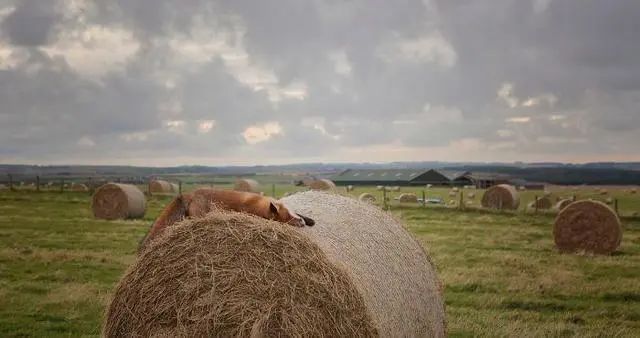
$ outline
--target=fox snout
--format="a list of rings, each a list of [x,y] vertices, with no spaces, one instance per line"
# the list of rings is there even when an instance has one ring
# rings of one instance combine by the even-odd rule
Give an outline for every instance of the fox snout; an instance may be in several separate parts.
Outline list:
[[[316,223],[315,222],[314,220],[305,216],[293,213],[292,212],[292,217],[290,221],[288,223],[292,225],[300,227],[308,226],[312,226]]]

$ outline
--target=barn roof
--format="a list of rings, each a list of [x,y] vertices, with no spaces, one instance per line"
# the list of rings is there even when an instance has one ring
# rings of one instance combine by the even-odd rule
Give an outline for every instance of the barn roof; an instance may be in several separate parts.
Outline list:
[[[348,169],[332,177],[333,182],[348,181],[352,182],[359,181],[363,182],[370,181],[404,181],[408,182],[421,175],[429,171],[428,170],[422,169],[364,169],[360,170]]]

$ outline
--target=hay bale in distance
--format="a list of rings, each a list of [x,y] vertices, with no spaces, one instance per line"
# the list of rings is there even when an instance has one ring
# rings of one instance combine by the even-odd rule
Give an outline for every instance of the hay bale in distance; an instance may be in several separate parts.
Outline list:
[[[418,201],[418,199],[416,195],[412,193],[402,193],[398,198],[399,202],[402,203],[417,203]]]
[[[400,186],[393,186],[389,188],[390,191],[397,192],[401,191],[401,190]]]
[[[610,205],[611,204],[612,204],[614,200],[613,199],[612,197],[609,197],[605,199],[605,203]]]
[[[382,191],[386,188],[384,186],[379,185],[375,188],[377,189],[375,190]]]
[[[505,184],[502,184],[493,186],[484,192],[481,202],[481,204],[484,208],[495,209],[506,209],[513,210],[518,209],[520,202],[519,194],[513,186]]]
[[[609,192],[605,189],[601,189],[599,192],[600,195],[607,195],[608,193]]]
[[[206,218],[185,221],[171,228],[145,249],[117,286],[103,326],[104,337],[121,336],[262,336],[419,336],[442,337],[446,335],[444,306],[439,284],[434,268],[424,250],[392,216],[373,206],[347,197],[311,191],[293,195],[281,200],[292,209],[316,220],[315,227],[295,228],[248,215],[229,212],[209,214]]]
[[[71,186],[71,190],[75,192],[88,192],[89,190],[87,186],[87,185],[79,183],[73,183]]]
[[[632,194],[636,194],[637,193],[637,189],[634,188],[630,190],[631,195]]]
[[[149,184],[149,188],[152,194],[153,193],[174,193],[178,192],[178,190],[177,185],[176,185],[164,180],[152,180]]]
[[[353,191],[354,190],[354,186],[352,185],[347,185],[346,187],[346,191],[349,192]]]
[[[554,208],[555,209],[559,211],[563,210],[565,208],[574,201],[571,199],[561,199],[561,200],[557,202]]]
[[[537,203],[536,204],[536,200],[530,202],[528,206],[531,209],[542,209],[550,209],[553,205],[552,200],[547,197],[542,197],[537,199]]]
[[[107,183],[96,190],[92,199],[92,209],[95,218],[111,220],[117,219],[138,218],[143,218],[146,208],[146,200],[144,195],[140,189],[133,185],[114,183]]]
[[[476,193],[471,192],[469,193],[468,194],[468,198],[470,199],[474,199],[476,195],[474,194]]]
[[[433,185],[431,184],[427,184],[426,187],[426,189],[429,189],[433,187]]]
[[[313,190],[326,190],[324,191],[330,190],[334,190],[336,186],[335,183],[328,179],[320,179],[312,182],[311,181],[310,188]]]
[[[372,194],[368,193],[362,193],[359,197],[358,199],[363,202],[370,203],[375,203],[376,201],[376,199]]]
[[[526,191],[526,187],[524,186],[520,186],[519,185],[518,190],[522,191]]]
[[[250,192],[256,193],[259,192],[259,184],[256,180],[250,179],[237,179],[235,182],[234,189],[235,191]]]
[[[599,254],[609,254],[615,251],[620,245],[622,238],[622,226],[618,217],[614,211],[604,203],[596,201],[584,200],[571,203],[558,214],[553,229],[553,233],[556,246],[562,252],[585,252]]]
[[[453,197],[457,196],[457,192],[453,191],[450,191],[448,195],[451,197]]]

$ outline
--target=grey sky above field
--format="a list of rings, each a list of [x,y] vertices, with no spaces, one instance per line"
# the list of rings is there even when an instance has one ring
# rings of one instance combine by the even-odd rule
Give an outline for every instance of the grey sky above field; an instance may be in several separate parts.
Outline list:
[[[583,161],[640,160],[640,2],[635,0],[499,0],[385,1],[381,0],[179,1],[151,0],[91,1],[71,0],[0,0],[0,163],[76,163],[154,165],[204,164],[209,165],[289,163],[294,162],[429,160],[458,161]]]

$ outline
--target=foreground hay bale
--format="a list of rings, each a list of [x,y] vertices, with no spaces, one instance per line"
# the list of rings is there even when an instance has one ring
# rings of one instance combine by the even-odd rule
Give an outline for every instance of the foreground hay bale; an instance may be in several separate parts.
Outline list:
[[[599,254],[609,254],[615,251],[620,245],[622,238],[622,227],[619,219],[615,212],[604,203],[596,201],[585,200],[571,203],[557,215],[553,229],[553,233],[556,246],[562,252],[583,252]]]
[[[560,211],[567,207],[567,206],[573,202],[573,200],[571,199],[563,199],[559,201],[558,201],[555,206],[554,209]]]
[[[149,190],[153,193],[177,193],[178,189],[177,185],[164,180],[152,180],[149,184]]]
[[[376,201],[376,199],[372,194],[368,193],[362,193],[359,197],[358,199],[363,202],[370,203],[375,203]]]
[[[98,188],[94,194],[92,200],[92,210],[95,218],[111,220],[133,218],[143,218],[146,207],[146,200],[144,195],[140,189],[133,185],[113,183],[108,183]]]
[[[446,335],[444,306],[439,283],[433,267],[423,249],[392,216],[377,208],[350,198],[310,191],[293,195],[281,200],[289,207],[316,220],[315,227],[295,228],[252,216],[235,213],[216,213],[199,220],[187,220],[171,228],[149,246],[120,281],[108,310],[103,329],[103,336],[269,336],[326,336],[423,336],[442,337]]]
[[[535,200],[529,203],[528,207],[531,209],[545,209],[543,210],[550,209],[553,205],[551,199],[545,196],[545,197],[538,198],[537,201]]]
[[[326,179],[320,179],[312,182],[311,183],[309,187],[313,190],[323,190],[327,191],[329,190],[333,190],[337,187],[333,181]]]
[[[513,186],[505,184],[500,184],[490,188],[484,193],[481,201],[481,205],[485,208],[502,210],[503,209],[513,210],[518,209],[520,202],[519,194]]]
[[[87,186],[87,185],[79,183],[73,183],[71,186],[71,190],[75,192],[88,192],[89,190],[89,188]]]
[[[256,180],[250,179],[239,179],[235,181],[234,189],[235,191],[250,192],[257,193],[259,190],[259,184]]]
[[[412,193],[402,193],[398,198],[399,202],[402,203],[417,203],[418,201],[418,199],[416,195]]]

